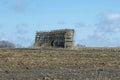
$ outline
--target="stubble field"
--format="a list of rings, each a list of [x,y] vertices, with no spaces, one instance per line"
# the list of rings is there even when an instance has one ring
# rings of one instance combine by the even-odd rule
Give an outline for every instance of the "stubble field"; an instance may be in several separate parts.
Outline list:
[[[75,50],[71,49],[0,49],[0,80],[120,80],[120,48],[80,48]]]

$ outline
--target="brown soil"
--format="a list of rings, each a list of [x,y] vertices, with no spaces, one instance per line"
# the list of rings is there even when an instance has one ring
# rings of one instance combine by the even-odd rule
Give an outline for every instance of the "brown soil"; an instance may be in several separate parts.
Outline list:
[[[76,50],[57,49],[0,49],[0,80],[120,80],[120,49],[118,48],[80,48]]]

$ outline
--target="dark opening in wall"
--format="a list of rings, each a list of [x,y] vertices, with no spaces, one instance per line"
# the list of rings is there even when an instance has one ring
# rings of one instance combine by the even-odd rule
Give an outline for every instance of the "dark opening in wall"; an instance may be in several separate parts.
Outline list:
[[[55,46],[54,41],[55,40],[52,40],[51,45],[51,46]]]

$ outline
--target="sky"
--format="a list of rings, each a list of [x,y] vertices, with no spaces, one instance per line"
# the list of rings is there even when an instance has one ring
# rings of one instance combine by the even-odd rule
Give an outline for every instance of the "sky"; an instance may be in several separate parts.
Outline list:
[[[58,29],[74,29],[75,31],[74,42],[77,46],[77,44],[88,46],[97,47],[119,47],[120,45],[120,36],[119,38],[120,32],[120,0],[0,0],[0,40],[6,40],[11,42],[19,46],[20,45],[24,47],[28,47],[32,45],[34,42],[35,37],[35,33],[38,31],[48,31]]]

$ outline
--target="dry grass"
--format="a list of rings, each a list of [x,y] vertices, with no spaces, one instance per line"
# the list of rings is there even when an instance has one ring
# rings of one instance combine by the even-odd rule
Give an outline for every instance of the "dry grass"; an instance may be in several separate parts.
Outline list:
[[[116,76],[120,73],[115,71],[117,70],[120,71],[120,49],[118,48],[86,48],[82,47],[84,48],[79,48],[75,50],[65,49],[0,49],[0,67],[6,67],[13,68],[21,66],[47,66],[47,68],[51,67],[52,66],[56,68],[57,68],[58,72],[59,70],[62,71],[63,69],[63,73],[65,70],[67,74],[69,69],[71,72],[76,72],[76,75],[78,75],[80,74],[84,76],[84,78],[79,79],[81,80],[114,80],[120,78],[119,76]],[[97,72],[96,78],[90,78],[89,75],[96,74]],[[99,73],[103,76],[104,76],[104,79],[99,75],[98,76],[99,71],[104,71],[103,73]],[[112,71],[115,75],[112,79],[110,76],[112,75],[110,71]],[[64,79],[65,76],[62,76],[64,77],[60,80]],[[77,80],[79,80],[78,79],[74,79]],[[114,78],[117,77],[119,78]],[[51,70],[50,68],[49,70]],[[78,69],[78,73],[77,71]],[[60,75],[62,75],[61,73]],[[68,79],[67,77],[66,79]],[[69,68],[66,68],[67,67]],[[88,76],[85,76],[86,75]],[[98,77],[100,78],[97,78]]]
[[[87,64],[100,65],[104,64],[104,65],[108,66],[112,65],[110,66],[120,65],[120,49],[112,48],[114,49],[96,48],[81,48],[83,49],[75,50],[69,50],[59,49],[55,50],[51,49],[47,50],[43,50],[27,49],[28,50],[20,49],[1,49],[0,52],[0,66],[4,65],[5,66],[9,66],[26,65],[42,65],[46,64],[49,65],[53,64],[57,65],[68,64],[77,64],[75,65],[83,64]]]

